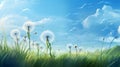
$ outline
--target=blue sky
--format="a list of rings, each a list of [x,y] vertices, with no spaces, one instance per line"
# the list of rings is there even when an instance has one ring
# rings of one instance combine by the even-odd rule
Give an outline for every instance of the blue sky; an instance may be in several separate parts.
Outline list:
[[[54,32],[55,36],[55,41],[53,42],[53,46],[56,48],[60,48],[60,49],[66,46],[66,44],[70,44],[69,43],[73,44],[77,44],[81,47],[85,49],[89,49],[91,50],[100,48],[103,43],[102,38],[105,37],[105,42],[104,47],[107,48],[110,42],[115,36],[119,36],[118,30],[119,32],[120,18],[119,20],[120,16],[120,1],[118,0],[68,0],[70,1],[66,0],[0,0],[0,33],[1,35],[3,31],[7,33],[8,38],[9,40],[10,36],[9,34],[12,29],[18,29],[21,31],[21,35],[22,37],[25,33],[26,32],[22,29],[22,25],[27,21],[30,21],[37,24],[32,34],[37,31],[38,33],[38,35],[34,36],[33,34],[32,38],[38,41],[40,41],[39,35],[45,30],[50,30]],[[119,45],[120,41],[120,38],[119,38],[115,40],[113,45],[111,46]]]

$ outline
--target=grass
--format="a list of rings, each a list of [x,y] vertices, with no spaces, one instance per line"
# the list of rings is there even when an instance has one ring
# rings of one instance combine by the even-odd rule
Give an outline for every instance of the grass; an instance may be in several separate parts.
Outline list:
[[[72,53],[71,56],[69,53],[65,53],[57,55],[54,55],[54,57],[51,57],[47,54],[42,54],[38,55],[37,52],[35,52],[28,50],[24,48],[21,48],[17,46],[13,47],[8,47],[7,43],[1,43],[0,46],[0,67],[120,67],[120,55],[119,50],[120,52],[120,46],[117,46],[107,50],[102,51],[102,55],[101,52],[101,51],[90,52],[84,53],[85,52],[78,53],[76,56],[76,53]]]

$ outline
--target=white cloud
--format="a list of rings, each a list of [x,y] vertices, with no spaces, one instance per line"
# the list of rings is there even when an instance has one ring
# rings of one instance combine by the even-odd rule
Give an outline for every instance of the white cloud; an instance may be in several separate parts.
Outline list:
[[[96,4],[112,4],[110,2],[106,1],[100,1]]]
[[[50,18],[44,18],[39,21],[36,21],[36,25],[39,25],[44,24],[53,20]]]
[[[68,31],[72,32],[76,30],[78,28],[74,27],[73,27]]]
[[[25,19],[24,17],[16,15],[8,15],[6,16],[5,16],[0,19],[0,31],[3,31],[1,30],[7,31],[13,28],[18,28],[24,23]],[[19,21],[18,22],[18,20],[19,20]]]
[[[4,7],[5,3],[5,0],[4,0],[0,2],[0,10]]]
[[[81,9],[83,8],[88,5],[85,3],[80,7]]]
[[[118,32],[120,35],[120,25],[118,28]]]
[[[31,9],[27,8],[25,8],[21,10],[23,11],[21,12],[29,11]]]
[[[84,23],[82,23],[84,28],[88,28],[102,24],[106,24],[106,23],[110,24],[111,23],[117,24],[119,22],[120,24],[120,18],[119,20],[120,16],[120,11],[116,11],[118,10],[112,8],[111,6],[105,5],[104,5],[102,9],[97,9],[95,14],[89,16],[82,22]],[[108,22],[109,22],[110,23],[108,23]]]
[[[34,25],[39,25],[47,23],[51,21],[53,19],[49,18],[44,18],[38,21],[32,21],[29,19],[23,16],[17,15],[9,15],[5,16],[1,18],[0,19],[0,31],[4,31],[2,30],[6,31],[10,31],[10,30],[15,28],[22,29],[22,25],[27,21],[30,21],[34,23]]]

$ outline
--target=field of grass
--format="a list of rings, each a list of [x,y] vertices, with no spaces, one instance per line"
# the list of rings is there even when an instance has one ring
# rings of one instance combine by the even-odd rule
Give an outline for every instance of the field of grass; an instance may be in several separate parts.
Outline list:
[[[120,52],[120,46],[117,46],[107,50],[105,50],[101,52],[102,51],[88,52],[86,53],[82,52],[77,54],[77,55],[73,53],[70,55],[69,53],[65,53],[57,55],[55,55],[52,57],[51,57],[47,54],[39,54],[38,56],[37,52],[34,52],[23,48],[17,47],[19,46],[13,47],[8,47],[6,43],[1,43],[0,46],[0,67],[120,67],[120,55],[119,50]]]

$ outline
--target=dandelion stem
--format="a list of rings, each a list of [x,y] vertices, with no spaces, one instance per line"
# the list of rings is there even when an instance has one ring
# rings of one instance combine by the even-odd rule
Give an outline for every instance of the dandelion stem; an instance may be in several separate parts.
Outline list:
[[[77,55],[77,47],[76,49],[76,57]]]
[[[110,43],[109,48],[110,50],[111,46],[111,45],[115,39],[114,37]]]
[[[52,58],[52,54],[51,49],[52,51],[51,43],[49,41],[49,36],[46,36],[46,41],[47,51],[47,53],[49,48],[49,54]]]
[[[31,47],[30,46],[31,41],[30,34],[30,29],[28,27],[27,37],[28,35],[29,45],[29,51]]]

